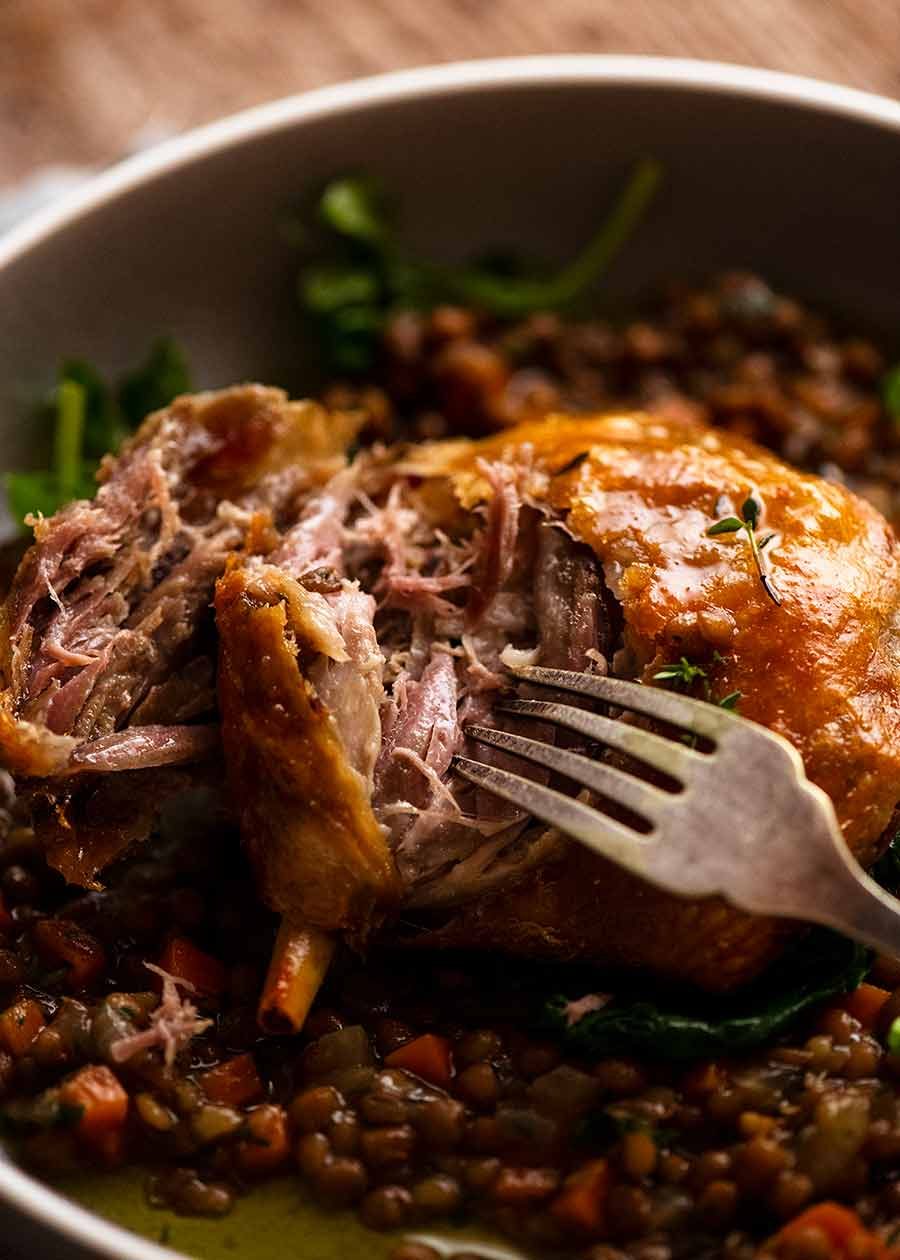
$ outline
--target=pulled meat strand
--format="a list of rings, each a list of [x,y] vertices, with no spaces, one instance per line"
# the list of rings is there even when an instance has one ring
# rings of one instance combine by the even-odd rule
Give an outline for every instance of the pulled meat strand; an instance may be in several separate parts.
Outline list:
[[[109,1056],[117,1065],[126,1062],[142,1051],[158,1047],[162,1049],[164,1062],[168,1070],[172,1068],[176,1058],[190,1043],[197,1036],[213,1025],[214,1020],[201,1017],[193,1003],[179,993],[179,987],[189,994],[194,994],[196,990],[193,984],[180,977],[174,976],[154,964],[145,962],[144,966],[162,979],[162,993],[159,1005],[151,1014],[149,1028],[117,1039],[109,1047]]]

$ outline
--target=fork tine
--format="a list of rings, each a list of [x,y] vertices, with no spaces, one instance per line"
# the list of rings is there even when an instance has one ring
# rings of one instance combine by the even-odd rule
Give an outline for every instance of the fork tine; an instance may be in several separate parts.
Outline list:
[[[546,701],[512,700],[497,707],[497,711],[522,716],[531,716],[550,721],[582,734],[609,747],[633,757],[654,768],[662,771],[683,784],[693,767],[708,760],[703,754],[638,727],[575,707]]]
[[[692,733],[700,734],[714,740],[724,733],[729,723],[740,721],[734,715],[713,705],[655,687],[605,676],[533,666],[522,666],[510,669],[516,676],[537,683],[590,696],[626,709],[676,725]]]
[[[672,795],[614,767],[594,760],[574,752],[498,729],[471,725],[466,727],[466,734],[479,741],[498,747],[559,772],[580,785],[588,788],[629,809],[654,825],[660,812],[672,799]]]
[[[558,828],[597,853],[640,873],[645,865],[642,856],[647,837],[600,813],[579,801],[510,772],[458,755],[454,760],[455,768],[468,780],[500,796],[547,824]]]

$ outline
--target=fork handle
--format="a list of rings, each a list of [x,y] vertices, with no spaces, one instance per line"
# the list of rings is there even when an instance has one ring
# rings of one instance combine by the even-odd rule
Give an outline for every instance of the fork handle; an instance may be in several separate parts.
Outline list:
[[[830,871],[826,885],[827,893],[804,903],[799,917],[816,921],[896,959],[900,959],[900,900],[890,895],[860,868],[848,852],[845,859]]]

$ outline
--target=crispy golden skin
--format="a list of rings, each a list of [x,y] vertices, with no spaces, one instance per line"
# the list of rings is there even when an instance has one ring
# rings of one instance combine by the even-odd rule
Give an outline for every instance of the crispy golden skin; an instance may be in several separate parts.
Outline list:
[[[366,780],[351,764],[334,718],[321,701],[305,671],[315,659],[332,650],[304,599],[305,593],[296,581],[271,564],[254,570],[235,564],[217,584],[216,613],[220,642],[218,689],[226,763],[243,835],[263,898],[275,909],[325,930],[344,930],[359,940],[397,896],[396,874],[384,835],[372,812]]]
[[[574,536],[593,547],[624,613],[626,649],[640,677],[649,682],[662,664],[686,656],[706,665],[714,699],[740,690],[740,713],[779,732],[798,747],[810,778],[830,795],[849,846],[864,864],[873,860],[900,795],[900,555],[893,531],[874,509],[840,486],[794,470],[760,448],[723,433],[644,416],[606,416],[591,418],[549,417],[476,443],[452,442],[417,449],[407,465],[435,481],[431,496],[436,509],[445,503],[448,478],[460,505],[469,509],[491,493],[475,462],[479,459],[533,460],[530,494],[564,512]],[[700,902],[677,899],[573,845],[565,859],[525,877],[514,887],[472,903],[427,938],[428,944],[502,948],[534,956],[578,957],[646,969],[714,989],[728,989],[754,976],[777,952],[788,929],[784,923],[744,915],[716,899]],[[764,553],[783,604],[777,608],[759,582],[744,533],[710,538],[706,531],[718,518],[737,513],[750,491],[764,504],[760,534],[776,534]]]

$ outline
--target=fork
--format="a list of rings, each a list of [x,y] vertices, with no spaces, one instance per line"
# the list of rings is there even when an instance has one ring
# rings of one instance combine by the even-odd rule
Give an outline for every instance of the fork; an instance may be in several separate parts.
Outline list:
[[[536,719],[563,727],[637,761],[671,783],[671,790],[601,760],[504,730],[469,725],[467,736],[557,772],[595,795],[591,805],[507,770],[461,756],[454,758],[458,773],[646,880],[670,892],[692,898],[719,895],[743,911],[823,924],[891,956],[900,957],[900,902],[887,894],[858,865],[844,841],[830,798],[807,779],[799,753],[783,737],[717,706],[652,687],[599,675],[528,666],[511,670],[522,680],[589,697],[677,728],[688,736],[679,742],[615,718],[550,700],[520,699],[498,706],[498,712]]]

